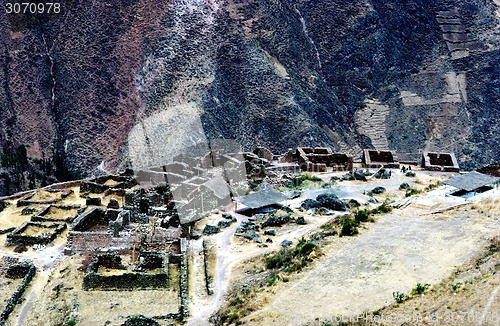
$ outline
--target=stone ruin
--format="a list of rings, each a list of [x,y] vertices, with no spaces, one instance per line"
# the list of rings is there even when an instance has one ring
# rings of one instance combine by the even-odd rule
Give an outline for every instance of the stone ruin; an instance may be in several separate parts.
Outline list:
[[[135,178],[131,175],[131,171],[125,171],[125,173],[121,175],[111,175],[103,176],[88,180],[81,181],[80,186],[80,193],[102,193],[110,189],[127,189],[132,187],[138,184]]]
[[[338,153],[333,153],[330,148],[322,147],[311,148],[307,147],[298,147],[295,154],[296,160],[300,166],[302,171],[315,172],[326,172],[327,168],[331,168],[335,171],[350,171],[353,167],[353,157],[346,154]]]
[[[83,289],[88,290],[94,289],[103,290],[126,290],[141,289],[164,288],[169,288],[169,255],[153,252],[140,251],[137,260],[137,264],[131,267],[123,264],[121,255],[110,253],[98,254],[94,255],[87,269],[83,281]],[[115,270],[111,275],[106,274],[106,270]]]
[[[459,165],[454,153],[447,153],[427,152],[423,152],[422,157],[422,163],[421,165],[423,169],[431,171],[454,172],[459,172]]]
[[[55,240],[57,236],[63,232],[67,227],[65,223],[56,223],[48,224],[40,222],[25,222],[20,226],[7,235],[6,244],[7,246],[24,245],[37,245],[35,244],[45,245]]]
[[[362,159],[363,167],[368,168],[399,168],[400,164],[396,155],[395,151],[381,151],[366,149],[364,149]]]
[[[54,204],[65,198],[74,192],[70,189],[63,190],[49,189],[45,189],[43,190],[39,190],[29,194],[23,197],[17,201],[17,206],[19,207],[33,205]],[[49,196],[52,198],[43,198],[43,191],[48,193],[57,195],[57,197]]]

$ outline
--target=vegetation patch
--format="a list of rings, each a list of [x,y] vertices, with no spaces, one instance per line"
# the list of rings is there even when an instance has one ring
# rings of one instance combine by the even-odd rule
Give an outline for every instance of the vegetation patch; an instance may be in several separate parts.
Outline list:
[[[314,243],[302,238],[298,243],[294,249],[283,248],[278,252],[268,256],[265,261],[265,265],[267,269],[281,269],[288,273],[299,271],[312,261],[311,255],[314,251],[319,253],[319,247]]]

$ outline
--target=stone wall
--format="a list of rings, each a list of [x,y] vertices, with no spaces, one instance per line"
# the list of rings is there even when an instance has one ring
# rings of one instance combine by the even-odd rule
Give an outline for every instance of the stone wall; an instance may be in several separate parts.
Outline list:
[[[455,172],[459,172],[459,165],[454,153],[445,153],[427,152],[423,152],[422,157],[422,168],[432,171]]]
[[[382,167],[387,168],[399,168],[400,164],[394,151],[381,151],[365,149],[363,152],[362,162],[364,167],[369,168],[378,168]]]

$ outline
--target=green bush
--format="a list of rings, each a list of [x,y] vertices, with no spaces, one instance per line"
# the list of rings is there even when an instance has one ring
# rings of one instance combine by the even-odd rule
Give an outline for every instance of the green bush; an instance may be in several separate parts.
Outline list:
[[[283,248],[275,254],[267,257],[265,265],[267,269],[271,269],[280,268],[285,266],[289,264],[292,258],[292,254],[291,251],[284,248]]]
[[[407,190],[405,196],[405,197],[409,197],[417,194],[421,192],[415,189],[411,188],[412,189]]]
[[[308,256],[317,246],[317,245],[311,242],[306,242],[300,247],[298,251],[299,255],[304,256]]]
[[[360,209],[362,210],[358,210],[355,214],[355,220],[362,222],[366,222],[368,220],[369,216],[369,211],[365,209]]]
[[[301,175],[302,182],[307,180],[315,182],[319,182],[323,181],[322,179],[316,176],[314,176],[308,173],[305,173]]]
[[[388,213],[392,211],[392,207],[386,202],[383,203],[383,204],[376,208],[370,211],[370,213],[375,214],[377,214]]]
[[[416,287],[412,290],[412,293],[415,294],[423,294],[430,286],[430,284],[426,284],[422,285],[421,283],[417,283]]]
[[[349,207],[352,208],[356,208],[361,206],[361,205],[358,201],[354,199],[350,199],[348,202]]]
[[[271,286],[275,284],[277,279],[277,277],[274,277],[270,278],[267,282],[268,286]]]
[[[357,226],[359,225],[359,222],[356,221],[351,219],[347,219],[343,221],[342,220],[341,226],[342,224],[341,236],[353,236],[359,233]]]
[[[393,292],[393,297],[396,302],[396,303],[400,304],[398,303],[402,303],[404,302],[406,297],[404,293],[398,292]]]

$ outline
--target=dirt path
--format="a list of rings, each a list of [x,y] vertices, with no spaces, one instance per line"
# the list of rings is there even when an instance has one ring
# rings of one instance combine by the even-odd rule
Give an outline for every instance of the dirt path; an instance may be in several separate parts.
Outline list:
[[[39,271],[33,280],[31,285],[28,290],[28,294],[26,296],[26,302],[22,306],[22,308],[17,317],[17,321],[12,323],[12,325],[22,326],[26,325],[25,320],[33,305],[39,295],[47,282],[49,277],[49,273],[44,271]]]
[[[265,309],[246,318],[248,322],[252,317],[254,321],[249,324],[298,325],[302,321],[307,322],[318,318],[330,318],[339,314],[348,315],[375,310],[394,301],[392,293],[397,291],[407,293],[419,282],[435,284],[449,274],[455,266],[464,264],[486,245],[488,239],[499,232],[500,228],[493,219],[469,219],[467,215],[448,219],[421,216],[417,210],[411,206],[403,211],[396,211],[391,215],[382,218],[362,235],[352,239],[339,248],[334,248],[298,281],[291,285],[281,283],[270,303]]]
[[[233,213],[237,220],[237,223],[230,228],[226,230],[219,235],[220,247],[217,254],[217,268],[214,282],[215,284],[213,298],[210,305],[207,307],[186,325],[211,325],[206,321],[214,311],[218,308],[227,288],[228,271],[229,267],[234,261],[229,260],[228,250],[233,236],[237,228],[245,217],[241,215]]]

